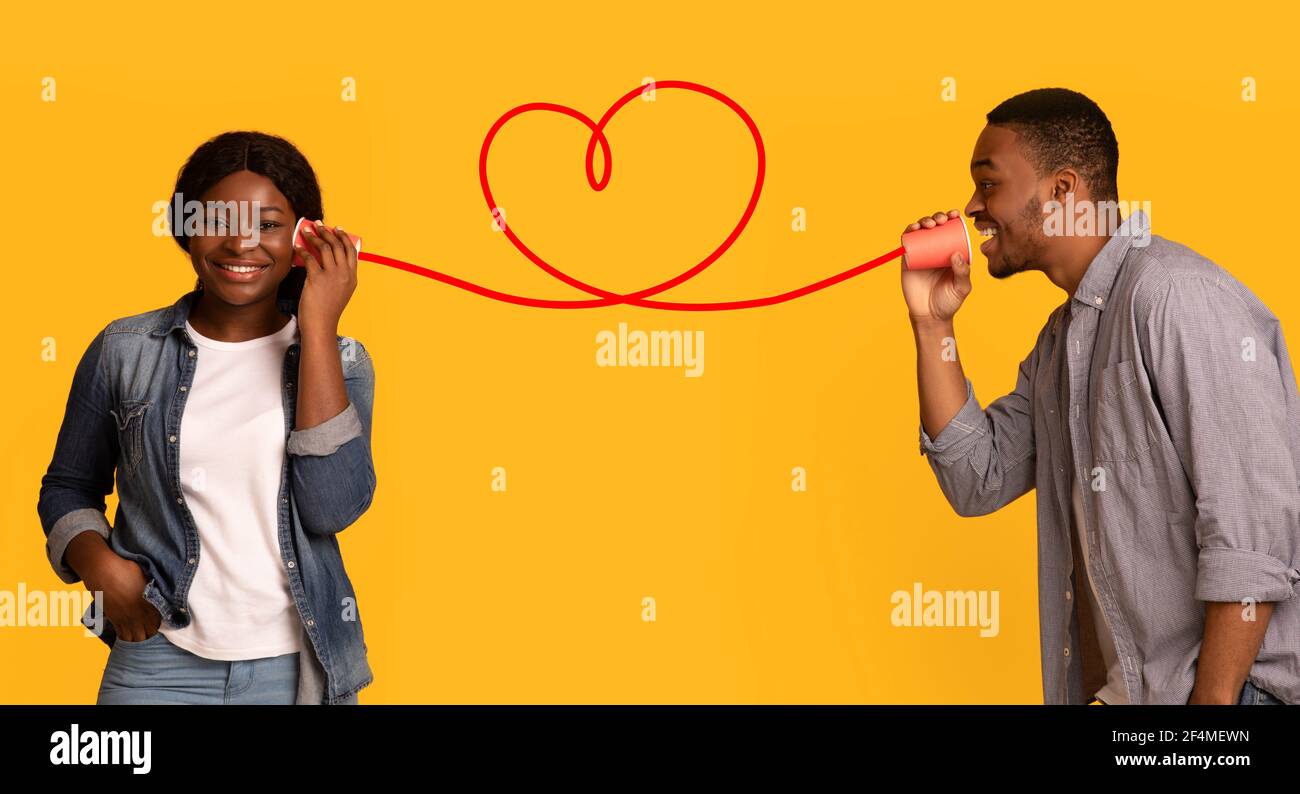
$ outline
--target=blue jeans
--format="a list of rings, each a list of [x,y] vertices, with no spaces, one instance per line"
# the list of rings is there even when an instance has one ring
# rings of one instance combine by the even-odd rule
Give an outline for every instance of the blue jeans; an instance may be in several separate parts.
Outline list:
[[[1240,705],[1256,705],[1260,704],[1275,705],[1285,705],[1285,703],[1270,693],[1255,686],[1247,679],[1242,690],[1238,703]]]
[[[1237,705],[1286,705],[1285,703],[1270,693],[1257,687],[1248,680],[1244,683]],[[1102,705],[1108,705],[1096,697],[1095,700]]]
[[[110,652],[97,698],[98,705],[137,704],[291,704],[296,703],[299,673],[299,653],[246,660],[224,661],[200,657],[170,642],[162,632],[157,632],[142,641],[128,641],[117,638]]]

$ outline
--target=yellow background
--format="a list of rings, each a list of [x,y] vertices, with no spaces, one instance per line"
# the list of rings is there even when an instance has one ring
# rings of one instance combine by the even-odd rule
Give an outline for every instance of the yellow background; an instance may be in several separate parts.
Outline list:
[[[757,120],[768,151],[767,181],[755,217],[734,248],[695,281],[660,296],[664,300],[727,300],[773,294],[814,281],[895,248],[901,227],[925,213],[966,205],[972,189],[966,165],[987,110],[1019,91],[1058,84],[1088,93],[1112,119],[1120,144],[1120,198],[1151,202],[1153,229],[1218,261],[1263,298],[1290,331],[1300,319],[1288,236],[1297,102],[1293,12],[1036,3],[922,11],[842,5],[668,3],[571,7],[508,2],[419,9],[331,3],[164,5],[133,13],[26,3],[9,10],[0,73],[4,149],[4,409],[0,517],[0,589],[65,589],[47,564],[35,505],[78,357],[108,320],[168,305],[194,284],[190,263],[170,239],[151,236],[152,202],[169,197],[178,168],[201,141],[228,129],[257,129],[285,136],[303,150],[322,180],[327,221],[364,235],[365,248],[511,292],[559,298],[585,297],[540,273],[493,230],[475,172],[481,139],[498,115],[525,101],[562,102],[595,117],[645,78],[699,81],[732,96]],[[1040,702],[1034,495],[986,518],[962,519],[949,510],[918,447],[914,352],[894,263],[818,294],[776,307],[702,315],[621,307],[565,312],[507,306],[366,261],[340,330],[365,342],[377,368],[373,439],[378,485],[373,508],[340,536],[377,677],[360,702],[825,702],[924,703]],[[609,289],[632,291],[682,271],[728,233],[752,185],[753,146],[737,118],[701,97],[661,88],[654,103],[631,102],[608,127],[615,165],[609,189],[593,195],[582,176],[585,130],[558,115],[517,118],[501,135],[491,161],[493,187],[513,229],[561,268]],[[974,292],[957,321],[961,358],[983,404],[1006,392],[1047,313],[1065,298],[1038,273],[995,283],[977,253]],[[78,628],[0,628],[0,702],[93,703],[108,648]],[[634,329],[704,329],[705,376],[686,379],[680,369],[597,368],[595,334],[625,321]],[[975,628],[893,628],[889,595],[917,581],[929,589],[1000,590],[1000,635],[982,639]],[[57,103],[40,102],[42,77],[57,78]],[[508,492],[490,491],[492,467],[507,468]],[[808,492],[791,492],[792,467],[807,468]],[[1258,102],[1241,101],[1244,76],[1258,80]],[[57,339],[58,361],[41,361],[41,339]],[[357,79],[357,102],[339,100],[345,76]],[[807,231],[791,231],[791,209],[807,208]],[[657,621],[641,621],[642,597],[657,599]],[[957,102],[941,102],[942,78],[956,79]]]

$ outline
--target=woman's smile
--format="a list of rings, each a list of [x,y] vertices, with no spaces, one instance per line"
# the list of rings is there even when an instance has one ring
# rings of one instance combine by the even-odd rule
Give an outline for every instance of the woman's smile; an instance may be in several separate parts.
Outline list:
[[[254,261],[225,259],[212,261],[213,269],[223,277],[234,282],[249,282],[254,280],[271,268],[271,263],[262,263]]]

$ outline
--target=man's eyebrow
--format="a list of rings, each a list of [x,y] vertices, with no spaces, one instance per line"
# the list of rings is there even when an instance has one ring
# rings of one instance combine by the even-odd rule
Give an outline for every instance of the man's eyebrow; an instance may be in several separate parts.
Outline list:
[[[983,158],[981,159],[973,160],[969,166],[972,171],[979,167],[984,166],[994,171],[998,170],[990,158]]]

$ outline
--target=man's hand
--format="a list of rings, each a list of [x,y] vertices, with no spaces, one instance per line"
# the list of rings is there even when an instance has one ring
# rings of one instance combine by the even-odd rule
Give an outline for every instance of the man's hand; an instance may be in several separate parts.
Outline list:
[[[904,254],[901,277],[903,294],[913,323],[922,323],[935,321],[950,322],[972,289],[970,277],[970,262],[965,262],[961,254],[953,253],[951,267],[908,271]],[[959,211],[954,208],[947,213],[937,212],[932,216],[926,216],[909,225],[905,231],[929,228],[948,222],[962,223]]]
[[[1256,603],[1254,613],[1247,613],[1244,605],[1234,602],[1205,602],[1205,621],[1203,638],[1196,668],[1196,678],[1189,704],[1234,704],[1238,702],[1240,693],[1259,650],[1274,606],[1271,602]],[[1246,619],[1245,614],[1250,614],[1253,619]]]

